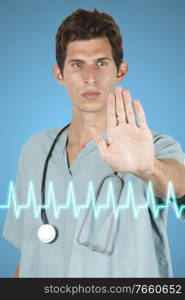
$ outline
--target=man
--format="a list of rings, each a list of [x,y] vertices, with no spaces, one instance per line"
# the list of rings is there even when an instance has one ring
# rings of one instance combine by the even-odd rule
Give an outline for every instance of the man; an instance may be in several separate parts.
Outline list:
[[[93,181],[96,192],[103,179],[117,172],[124,185],[120,195],[119,204],[124,205],[126,201],[131,182],[137,206],[146,204],[148,182],[152,182],[157,202],[164,203],[169,181],[173,182],[174,191],[177,198],[181,198],[185,193],[185,170],[183,165],[184,155],[179,143],[169,136],[161,135],[149,130],[142,105],[138,100],[132,101],[130,92],[119,86],[114,90],[114,85],[122,80],[128,71],[128,64],[123,58],[122,40],[118,26],[111,16],[96,10],[90,11],[79,9],[65,19],[59,28],[56,37],[56,54],[57,64],[53,68],[54,75],[59,83],[67,87],[69,97],[73,104],[73,111],[71,123],[64,131],[55,146],[49,164],[46,182],[46,192],[49,182],[53,182],[56,204],[65,204],[69,189],[69,182],[73,182],[76,206],[82,205],[86,202],[89,181]],[[59,231],[58,239],[53,244],[41,243],[37,236],[38,229],[42,224],[42,220],[34,215],[33,210],[22,210],[19,218],[15,218],[13,210],[9,210],[4,229],[4,236],[22,251],[20,266],[17,270],[16,276],[23,277],[172,277],[170,254],[166,230],[167,209],[160,210],[157,219],[150,205],[135,218],[131,207],[120,211],[117,220],[113,214],[113,207],[101,212],[97,218],[92,220],[83,209],[76,218],[72,204],[68,209],[61,211],[58,217],[54,216],[53,208],[46,209],[50,224],[55,224]],[[41,203],[40,189],[44,165],[48,153],[54,139],[61,128],[56,128],[41,132],[30,138],[24,146],[21,154],[17,172],[16,187],[17,203],[22,204],[26,202],[28,191],[28,182],[33,181],[37,204]],[[96,202],[103,204],[107,199],[103,196]],[[119,190],[118,184],[115,190]]]

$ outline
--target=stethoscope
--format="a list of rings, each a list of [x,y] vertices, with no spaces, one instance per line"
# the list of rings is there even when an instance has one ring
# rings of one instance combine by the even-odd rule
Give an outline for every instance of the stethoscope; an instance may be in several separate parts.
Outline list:
[[[46,178],[49,160],[51,157],[55,146],[61,135],[64,131],[70,124],[71,123],[69,123],[59,131],[54,140],[49,151],[45,161],[43,172],[41,187],[41,202],[42,206],[41,213],[41,217],[43,224],[39,227],[38,232],[38,237],[41,242],[46,243],[50,243],[55,242],[58,236],[58,229],[54,226],[49,223],[46,212],[45,207],[45,190]],[[118,198],[119,197],[124,185],[124,183],[123,179],[119,176],[118,176],[117,172],[113,172],[115,173],[104,178],[98,189],[96,196],[97,199],[99,195],[103,185],[106,180],[111,177],[115,177],[120,180],[119,181],[121,186]],[[87,211],[81,226],[79,234],[77,239],[80,245],[88,246],[87,242],[84,243],[80,242],[79,236],[83,229],[83,227],[88,216],[90,211],[90,207]],[[98,252],[103,252],[102,250]],[[97,248],[96,251],[98,251]]]

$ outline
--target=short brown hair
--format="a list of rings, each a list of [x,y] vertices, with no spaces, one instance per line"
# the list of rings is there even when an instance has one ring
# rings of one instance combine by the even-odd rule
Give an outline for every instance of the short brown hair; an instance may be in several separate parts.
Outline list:
[[[82,9],[78,9],[66,18],[59,27],[56,36],[56,60],[62,74],[63,76],[64,62],[65,62],[67,45],[70,42],[78,40],[88,40],[94,38],[103,37],[107,37],[111,43],[112,49],[112,55],[118,71],[121,63],[123,59],[123,54],[122,39],[119,27],[111,16],[106,13],[100,13],[96,8],[92,11]]]

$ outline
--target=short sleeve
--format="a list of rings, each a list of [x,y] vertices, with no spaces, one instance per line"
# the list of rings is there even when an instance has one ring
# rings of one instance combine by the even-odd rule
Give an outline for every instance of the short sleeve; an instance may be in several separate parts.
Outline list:
[[[19,160],[16,173],[16,181],[14,185],[14,190],[13,188],[15,198],[16,208],[13,203],[12,198],[11,196],[11,200],[6,217],[3,229],[2,236],[15,246],[17,248],[21,250],[23,236],[24,224],[23,214],[23,210],[21,210],[19,215],[20,216],[16,215],[16,210],[21,204],[25,203],[26,192],[24,189],[25,184],[24,183],[26,178],[24,158],[24,146],[23,146]]]
[[[169,158],[178,160],[178,161],[184,165],[185,155],[179,142],[178,142],[173,138],[171,136],[165,135],[160,135],[153,131],[152,131],[155,148],[155,157],[161,159],[165,159]]]
[[[184,165],[185,163],[185,153],[184,153],[180,144],[180,143],[170,136],[166,135],[160,135],[155,132],[152,132],[153,134],[155,149],[155,157],[161,159],[166,159],[168,158],[175,159]],[[181,205],[185,205],[185,196],[181,198],[177,198],[177,204],[180,208]],[[183,210],[183,211],[180,218],[183,220],[185,220],[185,210]],[[174,208],[174,204],[172,203],[173,208]]]

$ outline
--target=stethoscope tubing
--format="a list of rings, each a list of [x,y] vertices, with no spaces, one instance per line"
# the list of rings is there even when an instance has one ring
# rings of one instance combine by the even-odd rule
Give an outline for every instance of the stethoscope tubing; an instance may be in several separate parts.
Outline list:
[[[44,166],[42,179],[41,188],[41,203],[43,207],[41,211],[41,217],[43,224],[49,224],[49,222],[48,218],[46,214],[45,205],[45,190],[46,178],[48,166],[49,161],[52,155],[52,153],[58,140],[60,136],[64,131],[70,124],[70,123],[68,124],[60,130],[55,138],[51,147],[46,158]]]
[[[38,238],[39,238],[41,242],[47,243],[51,243],[55,241],[57,239],[58,235],[58,229],[54,226],[50,224],[46,213],[45,204],[45,192],[46,178],[48,167],[49,161],[51,157],[56,144],[59,138],[64,131],[70,124],[71,123],[69,123],[59,131],[52,144],[45,161],[42,178],[41,185],[41,205],[42,203],[41,215],[42,223],[43,223],[40,227],[38,231]],[[120,199],[121,192],[123,188],[124,184],[124,183],[123,179],[119,176],[118,175],[116,171],[115,170],[114,174],[109,175],[104,178],[100,185],[96,194],[96,202],[97,200],[103,185],[106,179],[116,176],[119,180],[121,183],[121,188],[120,190],[118,199]],[[89,242],[88,241],[84,242],[80,241],[80,236],[83,229],[86,221],[91,209],[90,205],[82,222],[79,233],[77,237],[77,242],[81,245],[85,246],[89,246]],[[108,234],[105,247],[104,249],[100,249],[93,247],[92,250],[102,253],[106,252],[107,247],[110,237],[113,224],[114,221],[112,216],[111,222],[111,226],[109,228]]]

